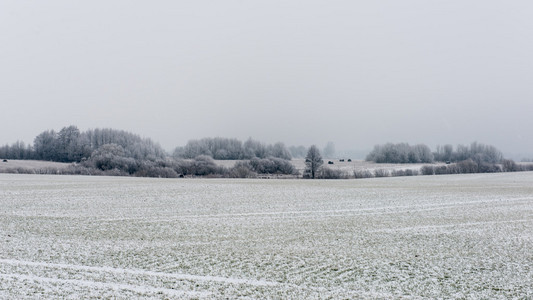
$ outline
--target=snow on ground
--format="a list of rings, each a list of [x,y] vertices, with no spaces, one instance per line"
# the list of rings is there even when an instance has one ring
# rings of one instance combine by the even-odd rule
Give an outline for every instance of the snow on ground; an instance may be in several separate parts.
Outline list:
[[[512,173],[426,176],[324,181],[318,180],[168,179],[0,174],[0,299],[29,298],[93,298],[211,299],[234,298],[281,299],[364,298],[396,299],[441,298],[501,299],[533,298],[533,172]]]

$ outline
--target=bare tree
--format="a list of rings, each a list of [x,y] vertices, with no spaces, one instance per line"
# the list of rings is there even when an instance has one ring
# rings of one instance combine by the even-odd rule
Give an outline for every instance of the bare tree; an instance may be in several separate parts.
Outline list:
[[[317,171],[322,165],[323,163],[322,157],[319,150],[318,149],[315,145],[312,145],[307,152],[305,164],[306,164],[306,171],[309,171],[311,174],[311,178],[314,179]]]

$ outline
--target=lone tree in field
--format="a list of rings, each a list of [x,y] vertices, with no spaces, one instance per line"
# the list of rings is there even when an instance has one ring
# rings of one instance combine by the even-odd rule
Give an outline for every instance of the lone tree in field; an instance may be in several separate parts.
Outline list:
[[[311,178],[314,179],[315,177],[316,172],[323,163],[323,161],[320,152],[316,146],[312,145],[308,150],[305,160],[306,167],[306,171],[309,171],[311,174]]]

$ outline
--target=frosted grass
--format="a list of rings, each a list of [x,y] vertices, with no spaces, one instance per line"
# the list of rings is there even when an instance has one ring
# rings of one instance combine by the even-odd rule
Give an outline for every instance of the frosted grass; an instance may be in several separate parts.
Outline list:
[[[385,298],[421,299],[425,298],[489,299],[532,298],[533,292],[533,172],[515,173],[404,177],[345,181],[190,179],[166,179],[0,174],[0,298],[159,298],[182,299],[258,298],[262,299]]]

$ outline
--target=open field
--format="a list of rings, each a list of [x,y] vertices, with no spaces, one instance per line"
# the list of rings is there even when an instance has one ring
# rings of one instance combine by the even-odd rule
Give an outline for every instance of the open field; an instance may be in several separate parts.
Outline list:
[[[0,299],[41,298],[89,298],[216,299],[231,298],[288,299],[398,298],[525,299],[533,296],[533,172],[426,176],[325,181],[307,180],[154,179],[146,178],[28,175],[0,174]]]

